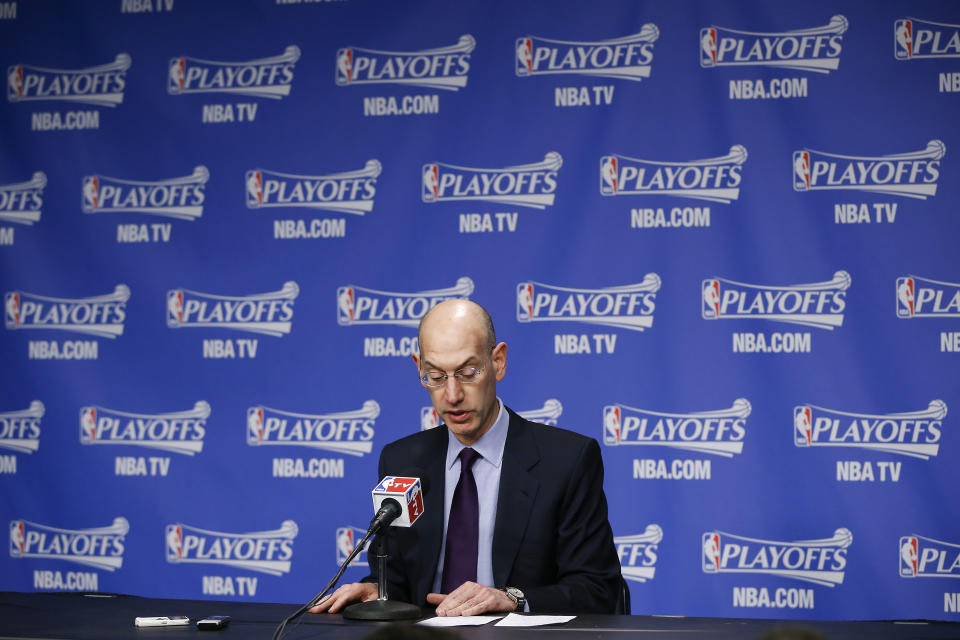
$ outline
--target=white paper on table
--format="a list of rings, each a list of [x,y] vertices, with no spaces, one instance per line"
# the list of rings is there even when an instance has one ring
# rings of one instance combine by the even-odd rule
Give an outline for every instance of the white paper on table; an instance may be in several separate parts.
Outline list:
[[[438,627],[469,626],[475,626],[482,625],[502,617],[501,615],[479,615],[477,616],[439,616],[423,620],[415,623],[419,625]]]
[[[566,623],[573,619],[577,616],[526,615],[522,615],[511,613],[498,622],[493,626],[525,627],[540,626],[544,625]]]

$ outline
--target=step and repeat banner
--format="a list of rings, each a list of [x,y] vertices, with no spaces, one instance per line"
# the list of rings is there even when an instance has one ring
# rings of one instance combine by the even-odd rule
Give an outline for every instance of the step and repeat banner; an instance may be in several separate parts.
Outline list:
[[[9,527],[8,552],[0,560],[0,590],[122,592],[148,596],[302,602],[325,585],[368,524],[379,452],[387,442],[439,423],[412,362],[418,319],[440,300],[465,297],[487,306],[509,351],[507,376],[498,390],[506,404],[525,416],[597,438],[603,450],[610,518],[635,614],[830,619],[960,619],[960,153],[960,4],[942,1],[646,1],[460,2],[115,0],[44,2],[0,1],[0,59],[7,98],[0,103],[0,267],[4,325],[0,335],[0,519]],[[366,551],[344,579],[365,576]]]

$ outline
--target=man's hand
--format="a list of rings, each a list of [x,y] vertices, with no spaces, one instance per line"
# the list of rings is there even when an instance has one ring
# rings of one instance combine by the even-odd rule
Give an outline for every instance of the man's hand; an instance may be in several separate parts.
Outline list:
[[[504,592],[494,588],[480,585],[474,582],[466,582],[448,595],[433,593],[427,594],[427,602],[437,605],[436,616],[461,616],[478,615],[490,612],[511,612],[515,610],[516,604],[514,600]]]
[[[354,602],[374,600],[378,598],[378,586],[374,583],[353,583],[343,585],[324,598],[316,605],[308,610],[311,613],[337,613],[345,606]]]

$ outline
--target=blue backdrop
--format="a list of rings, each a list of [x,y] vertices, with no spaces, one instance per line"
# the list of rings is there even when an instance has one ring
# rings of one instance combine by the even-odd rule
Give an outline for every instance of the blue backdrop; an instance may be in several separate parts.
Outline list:
[[[960,618],[960,507],[955,497],[960,456],[955,414],[960,397],[960,263],[956,254],[960,129],[960,6],[945,1],[675,2],[367,2],[111,0],[87,2],[0,2],[0,52],[8,99],[0,104],[0,275],[6,328],[0,334],[0,519],[10,524],[9,553],[0,562],[0,590],[107,590],[162,597],[304,602],[325,583],[370,518],[377,457],[383,444],[437,422],[411,362],[418,318],[441,299],[466,296],[488,307],[510,354],[500,397],[520,413],[595,437],[603,448],[610,517],[637,614],[847,619]]]

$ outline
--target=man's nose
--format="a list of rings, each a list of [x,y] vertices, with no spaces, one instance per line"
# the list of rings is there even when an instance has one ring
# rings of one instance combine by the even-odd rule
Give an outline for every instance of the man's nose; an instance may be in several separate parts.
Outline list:
[[[444,388],[445,398],[448,403],[454,404],[463,399],[463,390],[462,383],[454,376],[449,376],[445,382]]]

